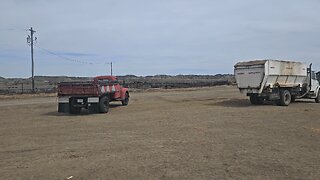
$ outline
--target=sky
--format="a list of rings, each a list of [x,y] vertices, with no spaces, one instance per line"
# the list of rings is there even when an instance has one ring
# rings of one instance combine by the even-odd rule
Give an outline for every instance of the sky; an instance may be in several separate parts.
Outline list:
[[[255,59],[279,59],[300,61],[313,64],[314,69],[320,70],[320,0],[189,0],[67,0],[0,0],[0,77],[31,77],[31,62],[30,47],[26,41],[29,27],[33,27],[37,39],[34,49],[35,75],[66,76],[92,76],[110,74],[110,62],[113,62],[113,74],[118,75],[130,74],[139,76],[163,74],[175,75],[182,74],[202,74],[209,75],[233,73],[233,67],[236,62]]]

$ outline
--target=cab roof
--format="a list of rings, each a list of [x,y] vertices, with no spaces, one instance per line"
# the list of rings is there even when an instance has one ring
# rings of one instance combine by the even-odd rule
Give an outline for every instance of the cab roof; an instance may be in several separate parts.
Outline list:
[[[106,79],[112,81],[116,81],[117,79],[117,77],[113,76],[97,76],[93,79],[98,80],[105,80]]]

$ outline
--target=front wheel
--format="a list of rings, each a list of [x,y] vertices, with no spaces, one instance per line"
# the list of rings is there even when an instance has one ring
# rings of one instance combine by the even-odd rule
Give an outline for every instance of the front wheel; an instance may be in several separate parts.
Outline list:
[[[129,101],[129,93],[127,92],[125,96],[125,97],[126,98],[121,101],[123,106],[124,106],[128,105]]]
[[[99,105],[99,112],[102,113],[107,113],[109,110],[109,98],[107,96],[103,96],[105,97],[100,98]]]
[[[318,94],[315,100],[316,103],[319,103],[320,101],[320,90],[318,90]]]

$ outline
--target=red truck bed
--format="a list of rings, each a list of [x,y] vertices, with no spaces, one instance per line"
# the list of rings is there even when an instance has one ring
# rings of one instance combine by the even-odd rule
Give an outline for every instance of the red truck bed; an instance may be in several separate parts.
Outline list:
[[[58,94],[58,96],[75,95],[98,95],[98,91],[97,86],[94,82],[95,81],[89,81],[87,82],[65,82],[59,83]]]

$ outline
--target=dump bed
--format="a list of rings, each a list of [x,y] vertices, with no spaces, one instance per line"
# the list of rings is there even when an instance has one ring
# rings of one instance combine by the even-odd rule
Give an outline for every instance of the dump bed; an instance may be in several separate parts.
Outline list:
[[[83,82],[62,82],[58,84],[58,96],[77,95],[84,95],[88,96],[92,95],[93,96],[98,94],[98,88],[97,84],[93,81],[85,81]]]
[[[271,60],[257,60],[255,61],[249,61],[237,63],[234,67],[235,69],[234,71],[237,84],[239,89],[246,89],[254,93],[260,92],[266,87],[274,88],[274,86],[281,87],[293,87],[302,86],[306,82],[307,76],[307,66],[305,63],[289,61]]]

